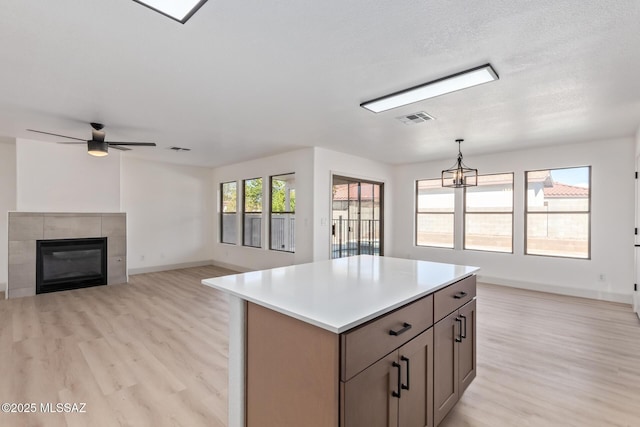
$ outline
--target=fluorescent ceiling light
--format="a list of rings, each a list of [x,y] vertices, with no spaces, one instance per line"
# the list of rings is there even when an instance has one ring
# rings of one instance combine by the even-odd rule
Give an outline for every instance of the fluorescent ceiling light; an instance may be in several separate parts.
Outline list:
[[[132,0],[138,3],[148,7],[160,13],[184,24],[207,0]]]
[[[361,104],[360,106],[376,113],[399,107],[452,92],[489,82],[499,79],[499,77],[490,64],[481,66],[446,77],[411,88],[378,98]]]

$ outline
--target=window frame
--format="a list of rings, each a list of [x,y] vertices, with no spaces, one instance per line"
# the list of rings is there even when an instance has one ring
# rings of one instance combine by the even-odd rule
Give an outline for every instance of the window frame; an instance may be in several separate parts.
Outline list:
[[[293,250],[286,250],[273,248],[272,222],[273,208],[273,178],[276,177],[291,175],[294,176],[294,183],[295,181],[295,172],[290,172],[288,173],[278,174],[269,176],[269,241],[269,250],[288,253],[295,253],[295,228],[293,238],[294,242],[294,246]],[[277,214],[293,214],[295,220],[295,206],[293,211],[289,211],[275,212]]]
[[[511,175],[511,211],[500,211],[468,212],[467,209],[467,188],[464,189],[462,204],[463,204],[462,210],[463,218],[462,225],[463,229],[462,244],[462,248],[463,250],[484,252],[510,254],[514,254],[514,215],[515,211],[514,207],[515,201],[515,172],[503,172],[501,173],[493,173],[478,175],[478,183],[477,187],[480,187],[480,177],[499,175]],[[474,215],[474,214],[491,215],[499,214],[504,215],[511,214],[511,251],[502,251],[486,249],[467,248],[467,214]]]
[[[415,180],[414,189],[414,201],[415,205],[414,214],[414,244],[416,247],[433,248],[454,250],[456,245],[456,210],[455,189],[451,188],[454,198],[453,208],[451,212],[419,212],[419,204],[418,200],[419,192],[419,181],[436,181],[441,182],[441,178],[427,178],[425,179],[419,179]],[[439,215],[451,215],[453,222],[453,228],[452,232],[453,240],[451,246],[440,246],[420,244],[418,242],[418,217],[425,214],[432,215],[432,214]]]
[[[263,224],[264,200],[264,181],[263,177],[255,177],[255,178],[242,179],[242,246],[247,247],[261,249],[263,248],[263,233],[264,229]],[[246,182],[254,180],[261,180],[261,198],[260,211],[247,212],[246,207]],[[245,222],[247,214],[260,214],[260,223],[261,227],[260,234],[260,246],[247,245],[245,242],[246,232],[246,222]]]
[[[219,238],[219,242],[223,244],[234,245],[238,245],[237,238],[237,225],[238,203],[238,181],[229,181],[225,182],[220,182],[220,211]],[[236,215],[236,242],[224,242],[224,215]],[[228,184],[236,184],[236,192],[235,212],[225,212],[224,209],[224,194],[225,196],[224,187],[224,186]]]
[[[524,191],[525,195],[524,202],[524,249],[523,254],[526,256],[534,256],[580,260],[591,260],[591,241],[592,233],[591,226],[592,220],[591,216],[592,210],[592,165],[584,165],[582,166],[574,166],[547,168],[529,170],[524,172]],[[588,210],[584,211],[561,211],[529,212],[529,186],[528,175],[530,172],[549,171],[569,169],[579,169],[587,167],[589,176],[589,194],[587,206]],[[587,257],[579,257],[564,255],[554,255],[548,254],[528,253],[528,214],[542,214],[546,215],[563,214],[567,215],[576,214],[587,214]]]

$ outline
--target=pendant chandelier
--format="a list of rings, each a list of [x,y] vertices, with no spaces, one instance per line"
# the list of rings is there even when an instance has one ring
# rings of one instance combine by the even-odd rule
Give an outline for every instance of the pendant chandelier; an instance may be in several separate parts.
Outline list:
[[[459,146],[459,151],[456,163],[451,168],[442,171],[441,179],[442,183],[442,187],[460,188],[473,186],[477,186],[477,179],[478,173],[477,169],[473,169],[466,166],[463,162],[463,157],[461,151],[460,144],[465,140],[461,139],[456,140]]]

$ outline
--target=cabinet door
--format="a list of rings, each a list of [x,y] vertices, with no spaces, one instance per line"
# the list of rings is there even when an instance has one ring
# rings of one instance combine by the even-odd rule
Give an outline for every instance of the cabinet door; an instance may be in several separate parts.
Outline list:
[[[459,316],[462,320],[463,332],[463,338],[459,345],[459,374],[460,388],[459,392],[460,396],[473,380],[476,375],[476,300],[473,300],[459,309]]]
[[[403,388],[401,397],[398,401],[399,407],[399,427],[433,427],[433,327],[400,348],[399,353],[399,362],[402,367],[402,378]]]
[[[342,383],[343,401],[342,415],[343,427],[398,427],[398,398],[393,396],[392,392],[397,390],[399,370],[397,366],[398,351],[395,351],[366,369],[348,381]]]
[[[455,340],[460,338],[461,322],[456,311],[435,324],[433,328],[434,338],[434,425],[438,425],[455,405],[458,399],[459,393],[459,371],[458,367],[459,359],[459,343]]]

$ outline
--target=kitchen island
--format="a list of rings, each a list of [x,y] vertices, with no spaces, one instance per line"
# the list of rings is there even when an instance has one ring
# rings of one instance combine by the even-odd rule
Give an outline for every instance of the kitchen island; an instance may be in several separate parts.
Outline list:
[[[462,392],[475,376],[475,267],[363,255],[246,273],[203,280],[203,284],[230,294],[229,344],[229,427],[343,426],[436,426],[455,404]]]

